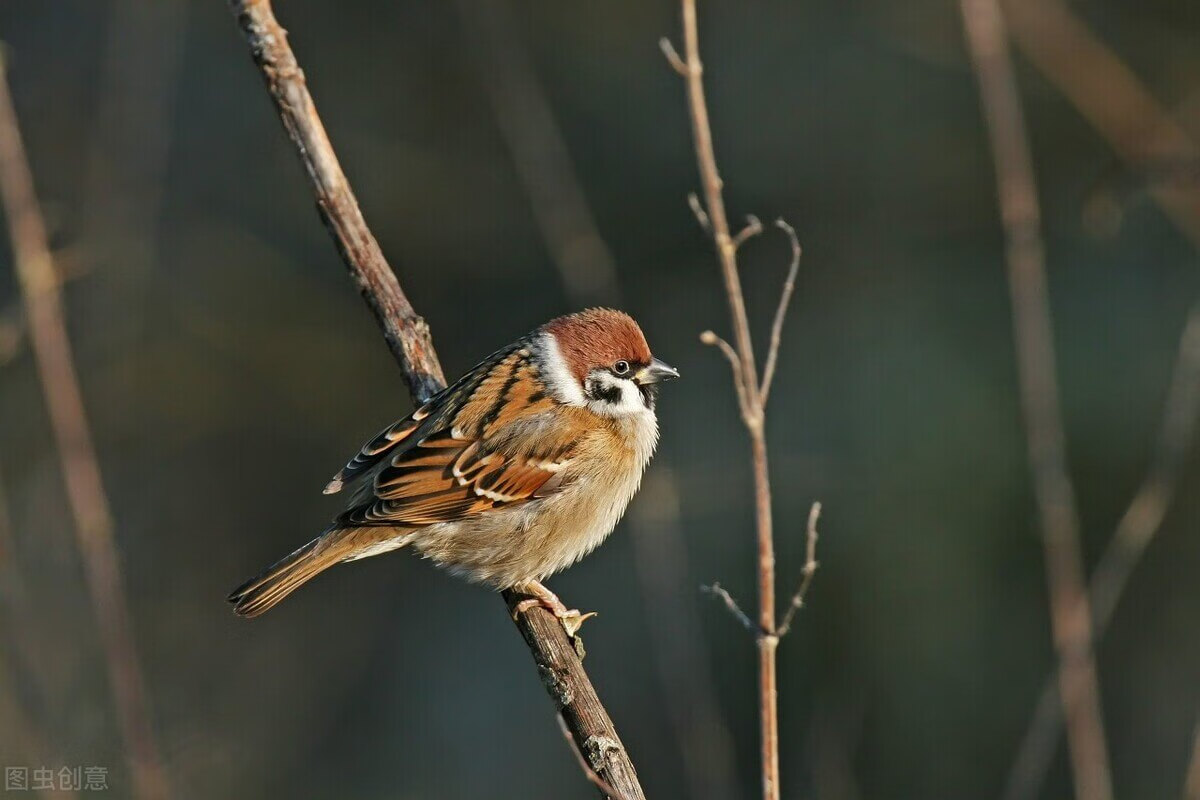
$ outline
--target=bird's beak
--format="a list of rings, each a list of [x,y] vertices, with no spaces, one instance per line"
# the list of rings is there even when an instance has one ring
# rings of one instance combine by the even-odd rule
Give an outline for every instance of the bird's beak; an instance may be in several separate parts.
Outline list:
[[[653,384],[679,377],[679,373],[675,368],[656,358],[652,358],[651,362],[634,374],[634,381],[640,385]]]

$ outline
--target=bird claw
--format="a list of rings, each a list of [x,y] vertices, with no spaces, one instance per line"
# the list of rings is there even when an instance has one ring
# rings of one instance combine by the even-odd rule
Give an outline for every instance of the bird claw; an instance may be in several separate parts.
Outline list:
[[[590,612],[581,614],[578,610],[572,609],[563,615],[555,614],[570,638],[575,638],[576,634],[584,622],[590,618],[597,616],[597,612]]]
[[[579,608],[567,608],[559,598],[539,583],[533,587],[527,587],[533,594],[512,607],[512,621],[516,621],[519,616],[531,608],[535,608],[539,606],[549,611],[562,625],[566,635],[573,639],[585,622],[594,617],[596,612],[581,613]]]

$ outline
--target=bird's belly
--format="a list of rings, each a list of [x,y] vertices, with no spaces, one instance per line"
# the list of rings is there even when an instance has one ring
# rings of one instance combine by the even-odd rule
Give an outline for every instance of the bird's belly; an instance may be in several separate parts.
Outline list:
[[[571,565],[590,552],[607,538],[624,512],[640,481],[641,473],[639,469],[613,478],[595,478],[576,482],[555,495],[528,503],[517,508],[493,511],[472,519],[429,526],[413,537],[412,542],[423,555],[458,575],[499,588],[507,588],[532,580],[541,580]]]

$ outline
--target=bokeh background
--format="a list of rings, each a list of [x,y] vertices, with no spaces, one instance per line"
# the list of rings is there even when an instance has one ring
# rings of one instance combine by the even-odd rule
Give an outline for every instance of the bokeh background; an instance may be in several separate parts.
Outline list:
[[[594,797],[567,750],[528,655],[498,599],[402,553],[334,569],[261,620],[236,620],[223,601],[228,589],[315,534],[339,507],[319,489],[364,439],[411,408],[398,373],[314,212],[311,193],[226,5],[217,0],[8,0],[0,6],[0,37],[44,215],[55,247],[84,394],[111,500],[132,617],[158,738],[176,797],[435,798]],[[1024,453],[994,176],[956,3],[947,0],[702,3],[701,36],[716,145],[731,213],[791,220],[805,252],[769,418],[781,594],[799,577],[808,504],[823,500],[821,571],[779,659],[785,797],[998,797],[1052,660],[1042,556]],[[683,198],[698,186],[681,83],[659,54],[657,38],[679,32],[674,2],[414,2],[287,0],[278,9],[365,213],[453,374],[548,318],[591,302],[619,302],[641,321],[654,348],[685,375],[661,395],[662,443],[645,491],[606,546],[550,584],[573,605],[602,612],[585,630],[589,668],[652,797],[752,797],[758,792],[754,645],[699,585],[718,579],[747,604],[754,603],[751,478],[726,364],[696,338],[702,328],[729,329],[715,261]],[[1039,178],[1070,466],[1077,485],[1088,565],[1094,564],[1148,466],[1182,324],[1200,289],[1197,252],[1146,195],[1154,180],[1195,180],[1195,163],[1169,175],[1128,167],[1052,83],[1018,53],[1018,73]],[[22,323],[7,234],[0,255],[4,353],[0,371],[0,469],[9,541],[0,573],[24,598],[3,613],[0,762],[27,764],[31,726],[44,739],[46,764],[108,764],[112,797],[131,788],[40,387]],[[1188,456],[1168,516],[1135,572],[1097,656],[1116,787],[1122,798],[1179,797],[1200,706],[1200,461]],[[1071,9],[1190,131],[1200,136],[1200,14],[1185,0],[1079,0]],[[761,342],[787,264],[787,239],[771,231],[743,250],[744,283]],[[554,209],[585,202],[599,235],[553,240]],[[1069,775],[1061,746],[1043,797],[1069,796]]]

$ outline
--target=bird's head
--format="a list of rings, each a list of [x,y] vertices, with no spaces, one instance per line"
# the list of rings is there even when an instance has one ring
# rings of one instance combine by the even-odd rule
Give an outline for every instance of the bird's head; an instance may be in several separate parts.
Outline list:
[[[626,313],[609,309],[589,309],[552,320],[542,328],[547,377],[561,400],[573,405],[585,405],[598,413],[611,416],[619,416],[652,411],[658,383],[679,376],[677,370],[653,356],[639,325]]]

